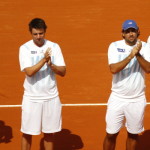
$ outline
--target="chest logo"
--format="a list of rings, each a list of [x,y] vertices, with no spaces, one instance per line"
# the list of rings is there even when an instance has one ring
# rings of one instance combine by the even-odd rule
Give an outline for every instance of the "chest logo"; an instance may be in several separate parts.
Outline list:
[[[37,51],[31,51],[31,54],[37,54]]]
[[[117,48],[118,52],[125,52],[125,49]]]

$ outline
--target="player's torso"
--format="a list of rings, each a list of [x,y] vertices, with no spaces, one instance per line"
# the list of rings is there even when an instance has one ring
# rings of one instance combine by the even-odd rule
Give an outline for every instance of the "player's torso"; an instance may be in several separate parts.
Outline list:
[[[115,74],[113,74],[112,90],[120,95],[129,96],[129,97],[134,95],[135,91],[138,94],[142,92],[143,92],[144,86],[145,88],[144,81],[144,72],[140,66],[139,62],[137,60],[135,56],[125,67],[124,69],[119,72]],[[121,41],[116,41],[118,42],[113,44],[115,44],[115,48],[113,49],[116,56],[115,55],[116,62],[120,62],[124,60],[131,52],[134,46],[130,46],[126,45],[124,41],[123,40]]]
[[[55,75],[53,71],[52,71],[47,63],[45,63],[41,69],[31,77],[26,76],[26,79],[24,85],[26,94],[27,93],[28,93],[36,95],[47,95],[52,89],[52,91],[57,88],[56,85]],[[34,41],[30,41],[24,46],[26,46],[28,51],[29,51],[29,59],[31,66],[33,66],[37,64],[41,59],[43,59],[45,53],[48,47],[52,48],[52,59],[54,56],[53,57],[54,51],[53,45],[54,43],[47,41],[45,43],[42,47],[38,47],[32,42]]]

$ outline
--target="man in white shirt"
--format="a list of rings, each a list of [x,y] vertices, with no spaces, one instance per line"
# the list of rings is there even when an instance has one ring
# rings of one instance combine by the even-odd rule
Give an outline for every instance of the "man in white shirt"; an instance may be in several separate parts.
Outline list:
[[[62,122],[61,117],[61,103],[59,97],[55,75],[56,74],[61,76],[65,76],[66,68],[63,56],[59,45],[55,43],[45,39],[45,35],[47,27],[44,20],[40,18],[34,18],[29,24],[29,30],[32,36],[32,40],[31,40],[20,46],[19,55],[20,67],[22,72],[25,72],[26,77],[24,83],[24,92],[22,104],[22,115],[21,132],[23,132],[22,139],[22,150],[30,150],[32,141],[32,135],[37,135],[41,133],[41,130],[44,134],[44,142],[45,150],[51,150],[53,147],[53,134],[60,131]]]
[[[148,44],[141,42],[138,38],[140,34],[139,28],[134,20],[127,20],[123,23],[122,30],[122,34],[123,40],[117,41],[110,44],[108,51],[108,59],[110,70],[113,75],[111,93],[108,101],[108,105],[106,115],[106,130],[107,134],[104,140],[103,147],[104,150],[115,150],[116,140],[119,133],[124,124],[124,118],[126,121],[126,126],[128,134],[127,138],[126,147],[127,150],[135,150],[136,148],[138,138],[138,134],[144,130],[143,124],[144,114],[146,104],[145,91],[145,80],[144,74],[150,72],[150,56]]]

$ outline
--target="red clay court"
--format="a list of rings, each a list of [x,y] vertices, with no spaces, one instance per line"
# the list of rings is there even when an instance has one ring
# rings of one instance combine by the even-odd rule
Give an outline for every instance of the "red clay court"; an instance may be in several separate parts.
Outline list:
[[[141,32],[140,39],[146,41],[150,33],[150,15],[149,11],[150,5],[150,1],[130,0],[123,1],[115,0],[111,1],[97,0],[49,0],[37,1],[33,0],[29,1],[17,0],[1,0],[0,5],[1,26],[0,30],[1,36],[0,41],[1,45],[0,56],[0,136],[0,150],[20,150],[21,140],[20,124],[21,110],[20,106],[22,102],[24,74],[20,72],[19,61],[18,56],[19,46],[32,38],[28,30],[28,22],[35,17],[39,17],[43,18],[48,26],[46,37],[48,39],[59,44],[63,52],[67,66],[67,73],[65,78],[58,77],[58,85],[61,99],[63,106],[63,130],[55,136],[54,150],[75,150],[79,149],[86,150],[102,150],[102,145],[105,134],[105,117],[106,103],[110,93],[111,83],[111,74],[108,67],[107,60],[107,53],[108,45],[112,42],[121,39],[121,26],[125,19],[134,19],[138,23]],[[138,150],[150,150],[150,124],[150,106],[148,104],[145,115],[145,132],[140,137],[140,142]],[[125,150],[126,129],[122,129],[118,137],[116,150]],[[43,148],[42,133],[41,135],[33,137],[33,143],[32,150],[44,150]],[[146,75],[146,89],[147,101],[150,102],[150,75]],[[67,104],[73,104],[71,106]]]

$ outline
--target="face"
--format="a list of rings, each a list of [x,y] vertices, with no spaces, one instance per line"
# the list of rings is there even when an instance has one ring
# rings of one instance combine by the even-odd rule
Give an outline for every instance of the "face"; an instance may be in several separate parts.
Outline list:
[[[44,44],[45,30],[43,29],[38,29],[32,28],[31,34],[34,42],[36,45],[40,47],[41,46]]]
[[[130,45],[131,46],[136,44],[137,39],[139,31],[133,28],[130,28],[122,32],[122,36],[124,37],[126,44]]]

